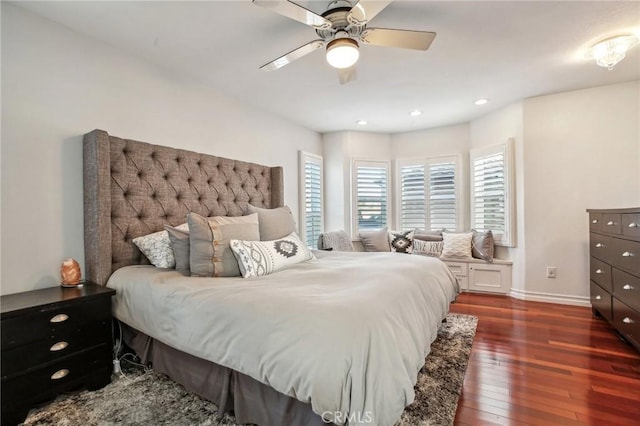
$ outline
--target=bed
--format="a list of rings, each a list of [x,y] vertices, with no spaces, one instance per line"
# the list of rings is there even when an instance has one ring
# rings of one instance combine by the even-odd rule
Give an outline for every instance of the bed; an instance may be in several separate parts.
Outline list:
[[[85,245],[86,275],[90,281],[115,288],[114,314],[125,326],[125,341],[152,367],[219,406],[220,412],[232,411],[238,422],[263,425],[394,424],[414,397],[413,386],[430,346],[458,291],[456,279],[440,260],[394,253],[354,253],[316,252],[316,258],[264,277],[195,278],[183,276],[176,271],[152,267],[131,241],[136,237],[184,223],[189,211],[205,216],[241,216],[247,204],[269,209],[283,206],[283,169],[270,167],[114,137],[99,129],[84,136]]]

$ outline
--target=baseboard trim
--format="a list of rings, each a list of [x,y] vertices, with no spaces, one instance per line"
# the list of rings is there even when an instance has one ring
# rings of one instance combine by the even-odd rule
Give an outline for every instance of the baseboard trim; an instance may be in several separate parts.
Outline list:
[[[587,307],[591,307],[590,297],[565,295],[550,293],[526,291],[511,288],[509,295],[514,298],[523,300],[545,302],[550,303],[570,305]]]

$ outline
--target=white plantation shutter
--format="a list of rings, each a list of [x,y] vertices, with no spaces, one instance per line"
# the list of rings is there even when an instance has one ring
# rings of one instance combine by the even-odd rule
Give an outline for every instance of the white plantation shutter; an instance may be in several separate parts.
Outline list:
[[[429,198],[428,202],[429,216],[429,226],[430,230],[437,230],[446,229],[450,231],[455,231],[457,227],[457,220],[456,173],[456,163],[453,161],[445,162],[433,162],[429,164]]]
[[[471,224],[473,228],[481,231],[492,230],[496,244],[508,246],[515,246],[515,233],[513,227],[514,222],[512,218],[514,211],[512,204],[515,199],[513,192],[512,178],[511,151],[512,140],[508,143],[493,147],[471,151],[470,155],[471,197]]]
[[[316,249],[319,235],[323,232],[323,168],[322,157],[312,154],[306,153],[301,151],[300,154],[301,183],[300,188],[300,201],[301,231],[303,240],[306,242],[308,247]]]
[[[459,228],[460,216],[458,178],[459,157],[455,156],[449,156],[416,160],[399,160],[397,165],[398,177],[398,197],[399,226],[404,231],[413,229],[428,230],[438,230],[445,229],[453,231]]]
[[[400,166],[400,175],[399,179],[400,183],[400,227],[403,231],[414,229],[424,229],[426,221],[425,176],[425,167],[423,163],[414,165]]]
[[[354,233],[356,234],[360,230],[384,228],[388,224],[389,174],[389,166],[388,162],[367,161],[354,160],[353,165],[353,175],[354,189],[353,198],[355,218],[354,219]]]

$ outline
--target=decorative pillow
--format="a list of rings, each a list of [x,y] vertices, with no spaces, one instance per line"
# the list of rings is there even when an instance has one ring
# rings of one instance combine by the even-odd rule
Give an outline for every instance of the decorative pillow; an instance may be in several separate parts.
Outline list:
[[[294,232],[281,239],[269,241],[255,241],[231,240],[230,245],[244,279],[248,277],[264,276],[291,265],[304,262],[315,258],[300,239],[295,232]]]
[[[221,216],[206,218],[195,213],[189,213],[188,220],[190,235],[190,264],[191,276],[214,276],[219,277],[240,276],[238,264],[229,246],[230,240],[237,239],[258,240],[260,236],[257,214],[235,217],[225,217]]]
[[[416,230],[414,236],[414,241],[416,240],[429,241],[443,241],[443,239],[442,234],[443,230],[436,231],[432,231]]]
[[[388,233],[388,237],[390,245],[390,250],[394,252],[410,254],[413,252],[413,244],[414,232],[412,229],[411,231],[399,232],[391,231]]]
[[[186,276],[190,276],[190,244],[189,231],[180,229],[166,225],[165,224],[165,229],[168,233],[168,235],[175,259],[175,269],[179,272]]]
[[[259,208],[249,204],[246,209],[246,214],[253,214],[257,212],[258,216],[260,237],[258,238],[262,241],[269,241],[285,237],[292,233],[297,231],[296,222],[289,207],[287,206],[270,209]]]
[[[132,239],[132,241],[148,259],[153,266],[161,268],[175,268],[175,259],[173,251],[171,247],[168,232],[165,230]],[[186,223],[178,226],[176,229],[184,230],[188,230],[188,226]]]
[[[413,244],[413,254],[436,257],[440,257],[442,252],[444,243],[441,241],[427,241],[419,240],[414,237]]]
[[[366,252],[386,252],[390,251],[389,239],[388,234],[388,227],[383,228],[378,230],[364,231],[360,231],[359,236],[362,243]]]
[[[472,230],[473,234],[472,241],[472,257],[482,259],[488,262],[493,262],[494,250],[494,241],[492,231],[490,230],[484,232]]]
[[[443,232],[443,246],[442,257],[471,258],[471,242],[473,234],[472,232],[466,233],[451,233]]]

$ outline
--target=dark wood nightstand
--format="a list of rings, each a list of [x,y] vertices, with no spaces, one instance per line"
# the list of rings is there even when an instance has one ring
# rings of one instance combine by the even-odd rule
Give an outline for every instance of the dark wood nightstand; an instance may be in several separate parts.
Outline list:
[[[32,405],[49,400],[60,393],[82,387],[94,390],[104,386],[111,381],[112,362],[111,297],[116,292],[108,288],[87,283],[77,288],[56,287],[2,296],[0,300],[1,316],[1,394],[2,426],[23,422]]]

